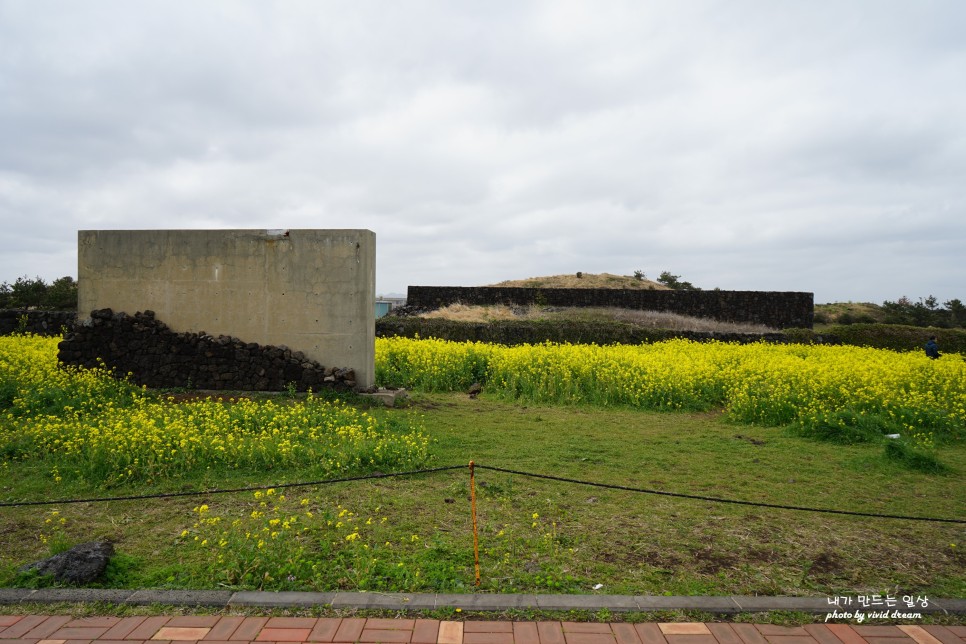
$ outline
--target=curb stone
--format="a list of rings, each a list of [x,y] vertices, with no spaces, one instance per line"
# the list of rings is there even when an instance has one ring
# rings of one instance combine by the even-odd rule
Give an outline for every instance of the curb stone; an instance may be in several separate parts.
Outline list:
[[[230,591],[196,591],[174,590],[137,590],[124,603],[140,605],[167,604],[181,606],[215,606],[226,607],[234,594]]]
[[[126,603],[135,592],[131,590],[110,589],[64,588],[42,588],[34,591],[24,602],[39,603],[58,603],[62,602],[77,603],[89,603],[100,602],[121,604]]]
[[[445,608],[479,611],[500,611],[518,609],[577,611],[647,612],[673,610],[692,610],[715,614],[727,614],[778,611],[813,613],[827,613],[837,608],[827,598],[809,597],[737,596],[671,596],[480,594],[309,592],[145,590],[48,588],[44,589],[0,588],[0,605],[28,603],[77,603],[100,602],[134,605],[152,604],[199,607],[270,607],[274,608],[324,606],[342,609],[425,610]],[[929,600],[929,606],[904,609],[892,607],[901,611],[936,614],[966,614],[966,599],[941,598]]]
[[[295,592],[283,591],[274,593],[257,591],[243,591],[233,593],[227,603],[231,606],[251,606],[278,607],[295,606],[299,607],[329,605],[333,603],[336,593]]]

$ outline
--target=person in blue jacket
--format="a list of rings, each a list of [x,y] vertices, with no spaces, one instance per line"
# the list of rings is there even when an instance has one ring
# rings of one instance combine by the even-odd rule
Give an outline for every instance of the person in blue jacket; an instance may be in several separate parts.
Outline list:
[[[931,336],[925,345],[925,352],[928,357],[932,359],[936,359],[940,357],[939,351],[935,336]]]

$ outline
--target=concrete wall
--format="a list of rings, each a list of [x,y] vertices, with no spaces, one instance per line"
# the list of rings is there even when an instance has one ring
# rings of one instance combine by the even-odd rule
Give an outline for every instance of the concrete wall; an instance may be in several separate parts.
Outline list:
[[[83,323],[93,310],[108,308],[130,314],[150,309],[174,331],[227,335],[263,345],[283,345],[320,363],[341,365],[354,369],[359,388],[374,386],[375,233],[367,230],[292,230],[229,230],[78,231],[78,321]]]

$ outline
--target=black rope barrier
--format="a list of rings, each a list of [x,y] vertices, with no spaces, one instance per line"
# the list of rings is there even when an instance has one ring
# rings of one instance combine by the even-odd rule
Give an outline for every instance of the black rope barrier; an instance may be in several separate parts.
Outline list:
[[[778,509],[878,518],[896,519],[916,521],[939,522],[966,524],[966,520],[958,519],[924,517],[869,513],[850,511],[766,503],[670,492],[610,484],[597,483],[549,475],[537,474],[490,466],[475,464],[476,468],[528,477],[609,489],[712,502]]]
[[[458,465],[391,473],[380,473],[351,477],[304,482],[254,486],[238,488],[204,490],[127,496],[105,497],[82,499],[68,499],[20,502],[0,502],[0,507],[21,507],[64,504],[95,503],[114,501],[120,501],[169,498],[250,492],[271,489],[285,489],[290,488],[318,486],[337,483],[415,475],[461,469],[466,466]]]
[[[768,503],[671,492],[613,484],[595,482],[484,465],[476,463],[474,468],[526,477],[607,489],[718,503],[787,510],[886,519],[961,524],[966,524],[966,519],[943,518],[873,513]],[[401,472],[375,474],[302,482],[232,488],[125,496],[14,502],[0,502],[0,507],[21,507],[154,499],[250,492],[269,489],[281,489],[317,486],[338,483],[435,473],[463,469],[466,465],[452,465]]]

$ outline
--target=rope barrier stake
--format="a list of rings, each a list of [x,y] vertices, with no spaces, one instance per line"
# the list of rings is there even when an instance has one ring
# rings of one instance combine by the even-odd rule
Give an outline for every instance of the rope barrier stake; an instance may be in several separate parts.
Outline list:
[[[475,465],[473,461],[469,461],[470,483],[471,507],[473,533],[474,555],[475,577],[475,585],[479,588],[481,582],[479,556],[478,537],[477,510],[475,488]]]

